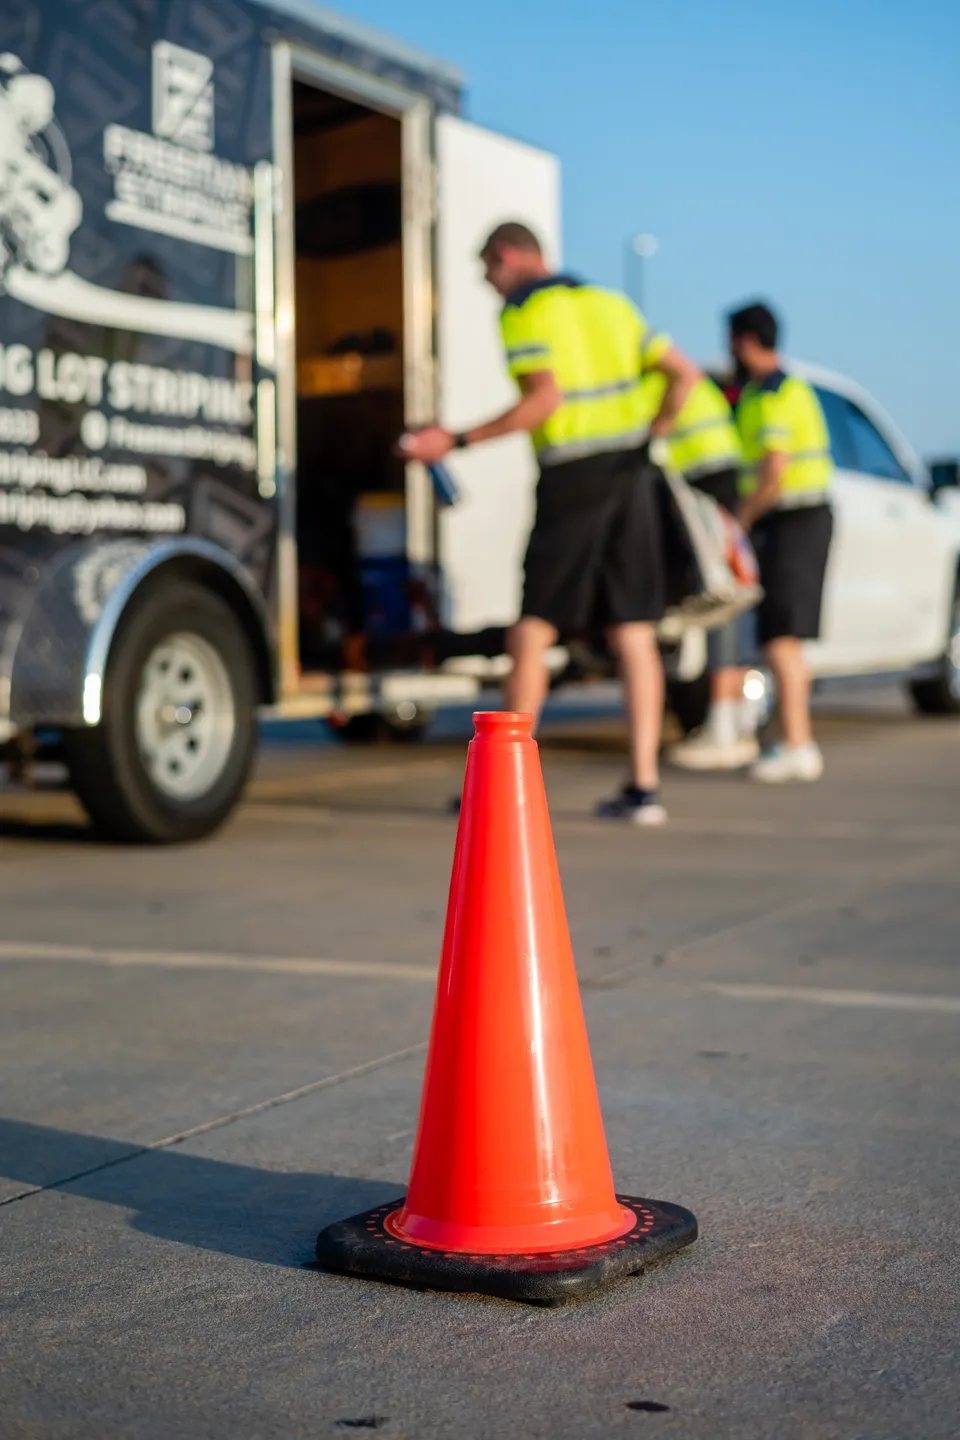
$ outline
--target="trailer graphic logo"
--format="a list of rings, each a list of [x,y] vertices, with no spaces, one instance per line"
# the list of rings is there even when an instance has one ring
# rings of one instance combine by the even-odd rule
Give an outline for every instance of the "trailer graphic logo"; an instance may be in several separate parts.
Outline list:
[[[54,90],[47,78],[29,73],[15,55],[0,53],[0,283],[12,266],[18,265],[36,276],[56,277],[67,265],[71,238],[82,218],[81,198],[71,183],[70,156],[62,133],[54,120]]]
[[[166,41],[158,41],[153,48],[153,111],[152,122],[154,134],[200,151],[212,151],[214,143],[214,110],[213,61],[206,56]]]
[[[213,62],[209,58],[166,41],[156,41],[152,53],[153,98],[151,135],[112,123],[104,132],[104,165],[114,177],[114,196],[105,209],[113,221],[241,255],[252,254],[251,220],[253,192],[251,172],[245,167],[213,156],[214,119]]]
[[[243,355],[252,352],[252,316],[245,311],[131,295],[91,283],[68,269],[72,239],[83,219],[82,197],[74,186],[69,146],[55,116],[55,90],[48,78],[30,72],[16,55],[0,52],[0,293],[45,313],[83,322],[216,345]],[[178,141],[109,125],[104,135],[105,164],[115,177],[115,198],[105,207],[108,219],[243,255],[251,252],[252,179],[246,168],[213,157],[213,61],[163,41],[154,46],[154,124],[176,134]]]

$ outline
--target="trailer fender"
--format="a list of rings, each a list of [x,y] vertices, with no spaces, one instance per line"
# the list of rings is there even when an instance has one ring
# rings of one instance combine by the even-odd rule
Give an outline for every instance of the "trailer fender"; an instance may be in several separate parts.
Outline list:
[[[276,694],[270,626],[264,599],[243,565],[223,548],[202,539],[179,537],[157,543],[132,538],[94,541],[70,548],[44,567],[26,593],[20,612],[7,630],[0,660],[0,724],[6,720],[15,730],[42,724],[65,726],[96,725],[100,721],[103,686],[115,634],[129,605],[162,577],[181,575],[208,585],[232,604],[249,637],[257,671],[261,703],[272,703]]]

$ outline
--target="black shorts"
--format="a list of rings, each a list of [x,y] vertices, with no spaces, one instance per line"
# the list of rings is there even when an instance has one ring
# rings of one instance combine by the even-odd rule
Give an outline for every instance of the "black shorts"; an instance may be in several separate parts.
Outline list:
[[[834,520],[828,505],[814,507],[771,512],[758,521],[751,534],[758,558],[761,583],[765,593],[758,612],[758,638],[761,645],[778,638],[816,639],[819,634],[823,585]]]
[[[688,477],[688,484],[711,496],[732,515],[736,514],[739,501],[738,489],[740,470],[736,466]]]
[[[608,625],[661,619],[665,608],[663,564],[656,487],[661,473],[652,465],[645,449],[609,452],[544,468],[537,487],[536,517],[526,553],[522,614],[547,620],[562,634],[579,633],[594,624]]]

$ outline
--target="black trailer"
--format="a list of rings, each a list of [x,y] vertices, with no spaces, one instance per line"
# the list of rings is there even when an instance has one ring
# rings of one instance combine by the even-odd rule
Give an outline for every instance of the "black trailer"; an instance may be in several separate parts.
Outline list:
[[[104,830],[120,838],[170,841],[205,835],[228,814],[242,790],[255,748],[257,714],[387,718],[414,728],[433,705],[474,693],[478,669],[452,660],[454,633],[494,631],[512,617],[534,476],[521,439],[461,461],[471,503],[464,515],[440,514],[426,473],[393,457],[392,443],[404,426],[435,417],[461,424],[508,395],[495,337],[494,299],[483,294],[475,251],[488,226],[511,214],[537,225],[556,255],[559,242],[558,170],[553,157],[462,121],[460,72],[304,0],[69,0],[6,0],[0,10],[0,747],[21,766],[47,731],[54,731],[83,805]]]

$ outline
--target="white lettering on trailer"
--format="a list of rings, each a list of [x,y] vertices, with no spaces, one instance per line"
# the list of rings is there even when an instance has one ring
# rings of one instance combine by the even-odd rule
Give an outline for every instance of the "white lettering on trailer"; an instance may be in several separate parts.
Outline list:
[[[59,355],[49,349],[42,349],[36,355],[36,392],[41,399],[76,404],[83,402],[89,405],[99,405],[103,397],[103,379],[108,363],[101,357],[85,356],[72,352],[66,352]]]
[[[252,175],[246,167],[172,143],[168,140],[111,123],[104,131],[104,166],[114,177],[114,198],[105,206],[108,219],[242,255],[252,254],[251,216],[253,193]]]
[[[5,390],[13,396],[22,397],[32,393],[34,386],[34,360],[32,351],[24,344],[13,344],[5,347],[0,344],[0,390]]]
[[[184,149],[168,140],[116,124],[109,124],[104,131],[104,159],[106,168],[113,174],[140,172],[159,182],[187,191],[198,191],[220,203],[233,203],[247,208],[252,204],[253,190],[252,174],[246,167],[214,156]]]
[[[107,402],[111,408],[123,412],[132,410],[151,415],[176,416],[188,419],[200,417],[209,422],[248,426],[252,424],[252,384],[218,377],[208,377],[195,372],[172,371],[164,368],[118,361],[109,368]]]
[[[252,473],[256,465],[256,446],[254,440],[246,435],[194,426],[184,428],[162,425],[143,425],[132,422],[120,415],[110,419],[109,442],[112,448],[150,455],[159,455],[211,461],[218,466],[236,465]]]
[[[44,451],[29,452],[23,449],[0,451],[0,484],[12,484],[29,491],[43,485],[61,496],[77,490],[126,494],[143,494],[147,487],[147,473],[143,466],[136,464],[106,464],[99,456],[49,456]]]
[[[109,364],[103,357],[42,349],[35,355],[26,345],[0,346],[0,391],[21,398],[35,393],[41,400],[95,406],[105,403],[113,410],[159,417],[172,417],[247,428],[253,426],[252,382],[124,361]],[[104,440],[91,448],[103,448]]]
[[[11,525],[23,531],[39,528],[50,529],[53,533],[86,535],[105,530],[157,533],[179,533],[186,528],[186,513],[182,504],[120,500],[112,496],[89,499],[82,494],[72,493],[62,497],[40,493],[0,492],[0,526]]]
[[[24,408],[0,408],[0,442],[21,445],[34,445],[39,437],[39,416],[35,410]]]

